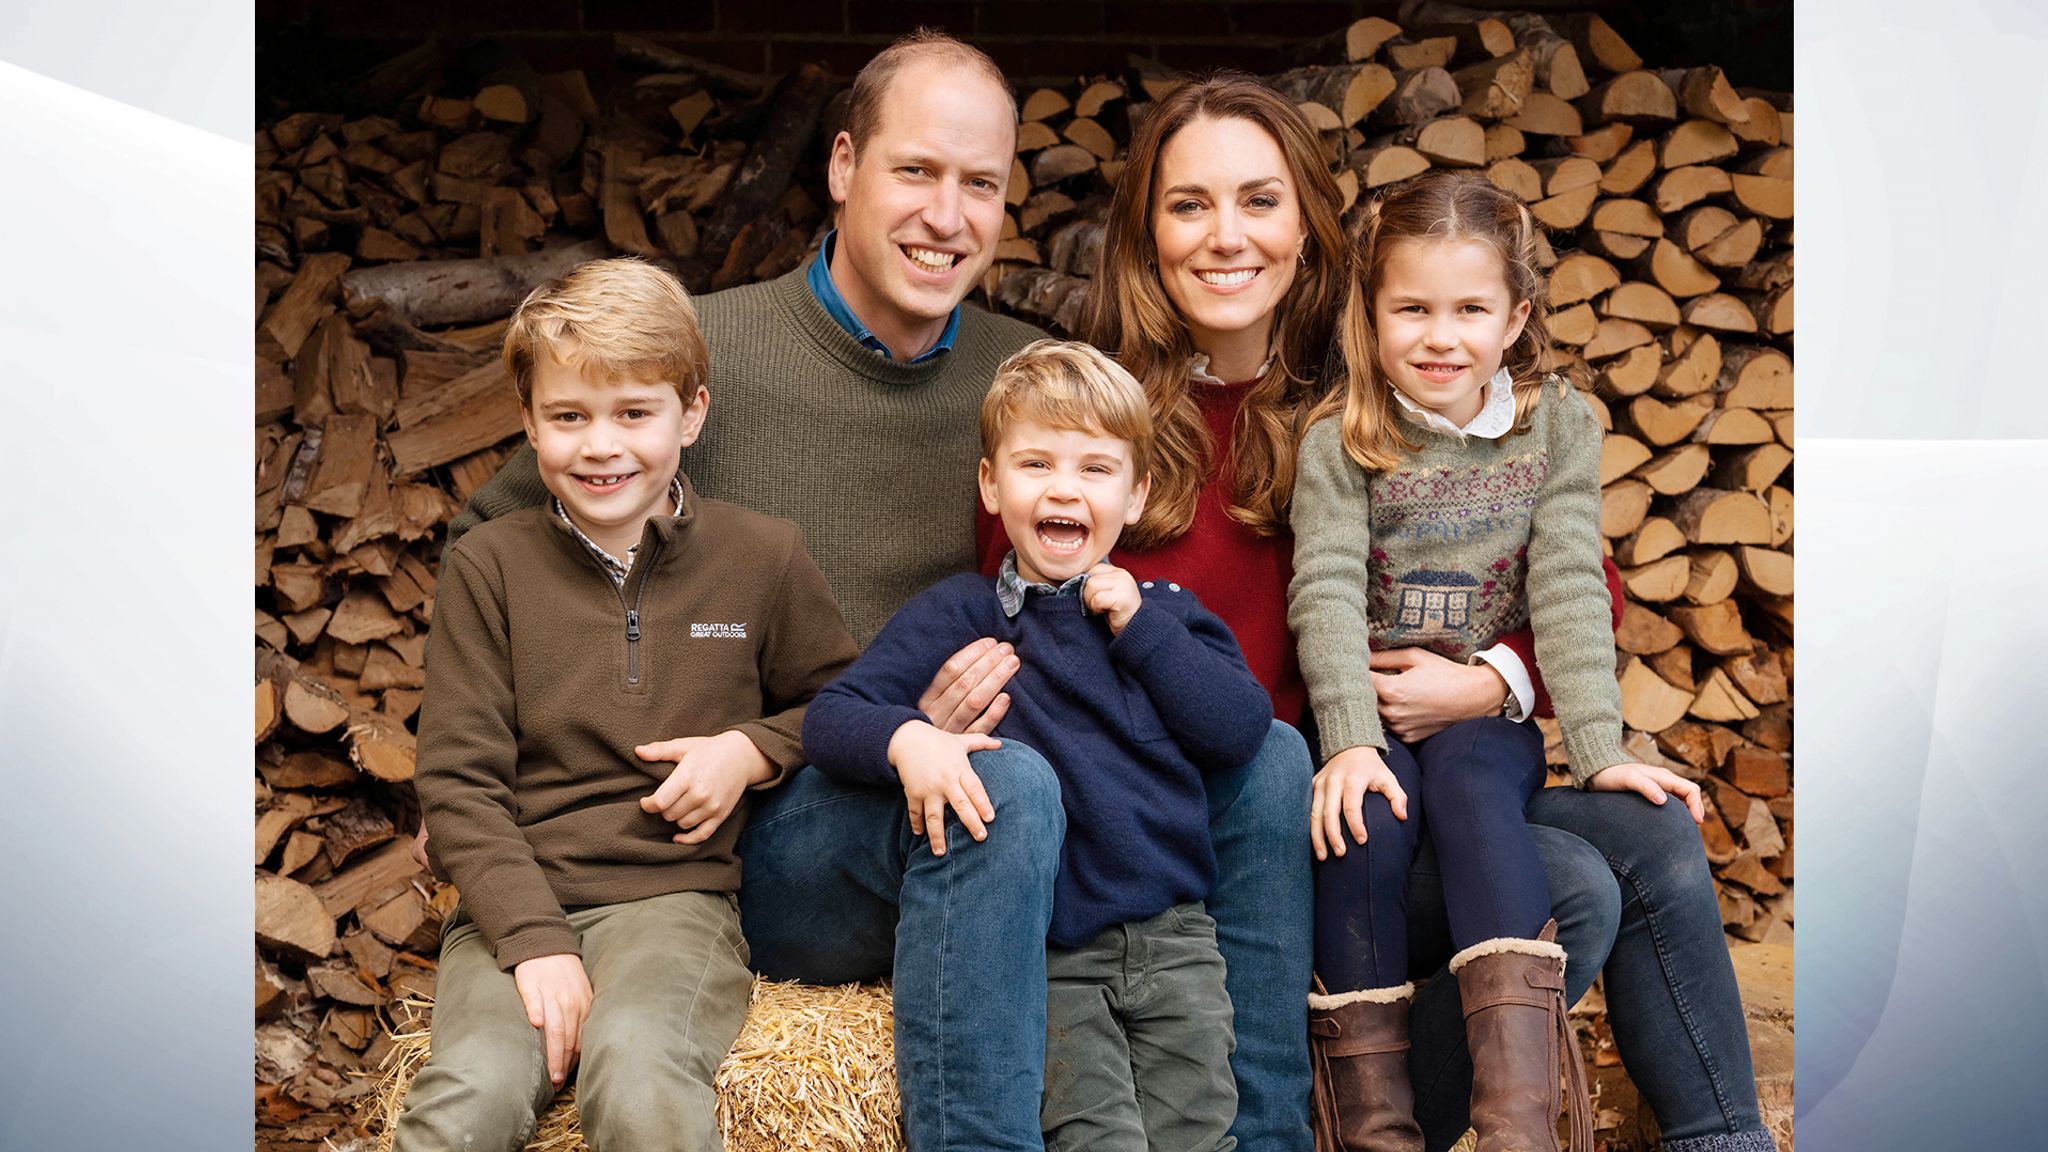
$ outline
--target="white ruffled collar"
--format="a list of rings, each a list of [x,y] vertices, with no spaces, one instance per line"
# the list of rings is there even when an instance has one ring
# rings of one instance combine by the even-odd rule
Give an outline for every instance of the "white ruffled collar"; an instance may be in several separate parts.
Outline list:
[[[1209,371],[1210,358],[1208,354],[1197,352],[1189,360],[1188,373],[1190,380],[1201,383],[1220,386],[1232,383],[1221,379]],[[1277,349],[1273,349],[1258,368],[1256,375],[1261,378],[1269,371],[1277,356]]]
[[[1415,402],[1397,388],[1393,390],[1395,398],[1410,419],[1433,431],[1457,437],[1476,436],[1486,439],[1498,439],[1511,431],[1515,423],[1515,403],[1512,374],[1504,366],[1487,382],[1485,401],[1479,413],[1463,427],[1459,427],[1442,415]]]

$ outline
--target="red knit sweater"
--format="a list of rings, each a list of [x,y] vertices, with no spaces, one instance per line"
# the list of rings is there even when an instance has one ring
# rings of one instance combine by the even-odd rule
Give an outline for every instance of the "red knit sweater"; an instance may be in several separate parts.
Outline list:
[[[1220,467],[1199,495],[1194,519],[1184,535],[1145,552],[1118,547],[1110,555],[1110,562],[1130,572],[1139,581],[1171,581],[1183,585],[1232,629],[1250,669],[1272,698],[1275,717],[1299,728],[1305,716],[1306,694],[1287,620],[1287,588],[1292,575],[1292,534],[1264,537],[1228,515],[1229,474]],[[1194,390],[1216,446],[1216,460],[1228,462],[1236,412],[1251,382],[1221,385],[1196,382]],[[1000,521],[977,505],[977,530],[981,573],[993,577],[1012,546]],[[1529,671],[1536,693],[1535,715],[1550,716],[1553,710],[1535,660],[1533,630],[1526,629],[1500,637],[1500,643],[1514,650]],[[1617,627],[1624,606],[1619,574],[1611,560],[1603,560]]]

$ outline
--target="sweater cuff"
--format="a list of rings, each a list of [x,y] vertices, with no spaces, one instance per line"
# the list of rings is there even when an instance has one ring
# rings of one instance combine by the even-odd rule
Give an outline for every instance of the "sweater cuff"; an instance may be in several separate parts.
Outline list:
[[[749,786],[750,790],[764,790],[778,786],[806,762],[800,745],[759,721],[750,721],[733,726],[729,731],[737,732],[749,740],[775,770],[770,780]]]
[[[909,706],[886,706],[863,710],[860,718],[847,734],[844,746],[853,752],[853,777],[857,782],[886,787],[899,786],[901,782],[888,758],[888,749],[895,733],[906,723],[927,720],[923,713]]]
[[[1633,762],[1633,758],[1620,748],[1618,732],[1601,725],[1590,731],[1566,732],[1564,742],[1572,781],[1578,787],[1585,788],[1593,775],[1613,765]]]
[[[524,930],[497,942],[495,953],[500,969],[508,972],[526,960],[552,955],[565,954],[580,955],[580,940],[575,932],[564,922],[559,924],[545,924]]]
[[[1342,704],[1315,712],[1320,740],[1320,756],[1325,763],[1338,753],[1353,747],[1369,746],[1383,753],[1387,752],[1387,742],[1374,703]]]

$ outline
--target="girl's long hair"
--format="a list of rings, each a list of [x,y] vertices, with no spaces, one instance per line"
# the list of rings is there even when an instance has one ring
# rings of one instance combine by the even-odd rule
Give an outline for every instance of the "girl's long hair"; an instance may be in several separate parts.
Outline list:
[[[1185,321],[1161,285],[1153,227],[1159,158],[1167,141],[1197,118],[1247,120],[1268,132],[1284,155],[1307,235],[1300,268],[1275,317],[1275,358],[1264,374],[1250,386],[1235,418],[1228,470],[1230,516],[1264,536],[1285,531],[1302,416],[1318,394],[1347,275],[1338,191],[1316,133],[1292,103],[1249,74],[1226,71],[1178,87],[1155,104],[1133,137],[1124,174],[1113,194],[1086,327],[1088,341],[1111,353],[1147,390],[1155,425],[1151,494],[1141,520],[1124,533],[1124,543],[1142,550],[1185,534],[1193,520],[1199,495],[1217,465],[1217,450],[1189,381],[1189,360],[1196,353]]]
[[[1333,389],[1310,414],[1309,422],[1340,415],[1343,441],[1348,455],[1367,471],[1391,470],[1419,446],[1403,435],[1393,387],[1381,367],[1372,319],[1373,302],[1381,286],[1389,254],[1400,242],[1478,241],[1498,254],[1512,303],[1528,302],[1531,310],[1518,338],[1504,354],[1502,364],[1512,375],[1517,433],[1527,429],[1529,416],[1556,366],[1548,331],[1547,277],[1540,266],[1536,224],[1524,203],[1476,172],[1434,171],[1401,184],[1369,205],[1353,239],[1353,271],[1339,328],[1342,387]]]

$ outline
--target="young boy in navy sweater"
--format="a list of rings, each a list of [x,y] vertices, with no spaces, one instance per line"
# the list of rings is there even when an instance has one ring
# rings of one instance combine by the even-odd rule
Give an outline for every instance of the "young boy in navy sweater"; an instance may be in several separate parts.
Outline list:
[[[1152,434],[1146,396],[1130,374],[1087,345],[1042,339],[1002,364],[981,409],[983,505],[1001,518],[1015,548],[994,580],[967,574],[944,580],[904,605],[851,668],[812,700],[804,727],[805,751],[822,770],[852,782],[904,788],[913,823],[941,855],[948,807],[976,840],[1002,833],[969,756],[1015,739],[1047,757],[1060,783],[1067,824],[1048,935],[1048,1044],[1042,1122],[1049,1151],[1102,1144],[1228,1150],[1237,1097],[1230,1069],[1231,1015],[1213,923],[1201,907],[1216,873],[1202,772],[1241,765],[1255,754],[1270,727],[1271,705],[1225,625],[1176,584],[1139,583],[1104,559],[1145,505]],[[1012,646],[1022,665],[1009,687],[1012,705],[992,735],[949,734],[927,723],[915,702],[948,656],[984,635]]]

